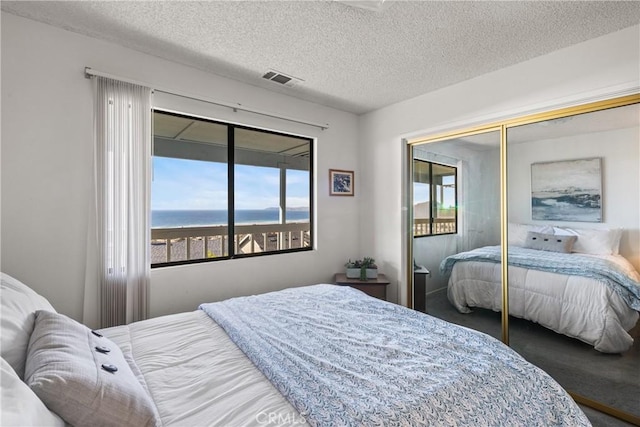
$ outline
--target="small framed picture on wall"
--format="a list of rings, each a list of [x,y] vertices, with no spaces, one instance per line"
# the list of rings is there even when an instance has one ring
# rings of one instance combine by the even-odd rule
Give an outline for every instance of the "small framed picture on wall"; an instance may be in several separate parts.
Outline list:
[[[354,172],[350,171],[330,169],[329,172],[329,187],[331,196],[354,196]]]

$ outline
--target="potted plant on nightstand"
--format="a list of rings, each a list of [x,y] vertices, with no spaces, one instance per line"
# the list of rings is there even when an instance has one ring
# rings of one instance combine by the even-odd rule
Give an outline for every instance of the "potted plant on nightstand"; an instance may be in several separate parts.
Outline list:
[[[346,277],[352,279],[356,279],[360,277],[361,271],[361,261],[359,260],[351,261],[351,259],[349,259],[349,261],[345,264],[346,270]]]
[[[362,267],[365,271],[365,279],[376,279],[378,275],[377,264],[376,266],[375,261],[373,258],[369,257],[364,257],[362,261]],[[362,279],[362,274],[361,277]]]
[[[366,257],[361,260],[357,260],[353,261],[349,260],[345,265],[346,269],[346,277],[352,279],[359,279],[363,281],[370,279],[376,279],[378,275],[377,272],[377,266],[374,259],[369,257]]]

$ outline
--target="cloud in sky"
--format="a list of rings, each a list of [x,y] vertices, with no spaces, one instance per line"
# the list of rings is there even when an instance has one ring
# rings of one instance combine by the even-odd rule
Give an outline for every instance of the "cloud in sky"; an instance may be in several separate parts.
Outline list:
[[[152,210],[225,210],[227,206],[227,165],[222,163],[170,158],[153,156],[153,173],[151,205]],[[274,168],[237,165],[235,171],[235,209],[262,209],[279,205],[279,170]],[[309,206],[308,172],[302,171],[287,171],[287,200],[290,207]]]

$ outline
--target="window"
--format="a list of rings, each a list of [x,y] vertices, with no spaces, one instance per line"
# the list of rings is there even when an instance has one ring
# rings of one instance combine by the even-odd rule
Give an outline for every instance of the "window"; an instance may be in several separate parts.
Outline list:
[[[448,234],[453,234],[457,232],[457,168],[422,160],[414,159],[413,197],[414,201],[414,237]]]
[[[153,173],[151,188],[151,267],[305,250],[312,249],[312,212],[313,176],[312,169],[312,139],[223,123],[155,110],[153,114],[154,122]]]

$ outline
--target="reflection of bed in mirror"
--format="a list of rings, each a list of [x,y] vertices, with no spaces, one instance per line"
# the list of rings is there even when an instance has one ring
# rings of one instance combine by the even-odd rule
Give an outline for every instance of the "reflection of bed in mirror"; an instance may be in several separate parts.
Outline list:
[[[621,230],[578,230],[547,226],[530,226],[509,224],[509,311],[511,315],[538,323],[554,331],[586,342],[599,351],[609,353],[623,352],[633,346],[633,338],[628,333],[638,321],[640,306],[640,275],[626,259],[617,253]],[[478,248],[448,257],[442,262],[441,271],[449,273],[448,298],[460,313],[468,313],[475,307],[501,311],[501,283],[500,246]],[[542,250],[539,242],[542,236],[557,238],[545,243]],[[568,239],[567,234],[576,236]]]

